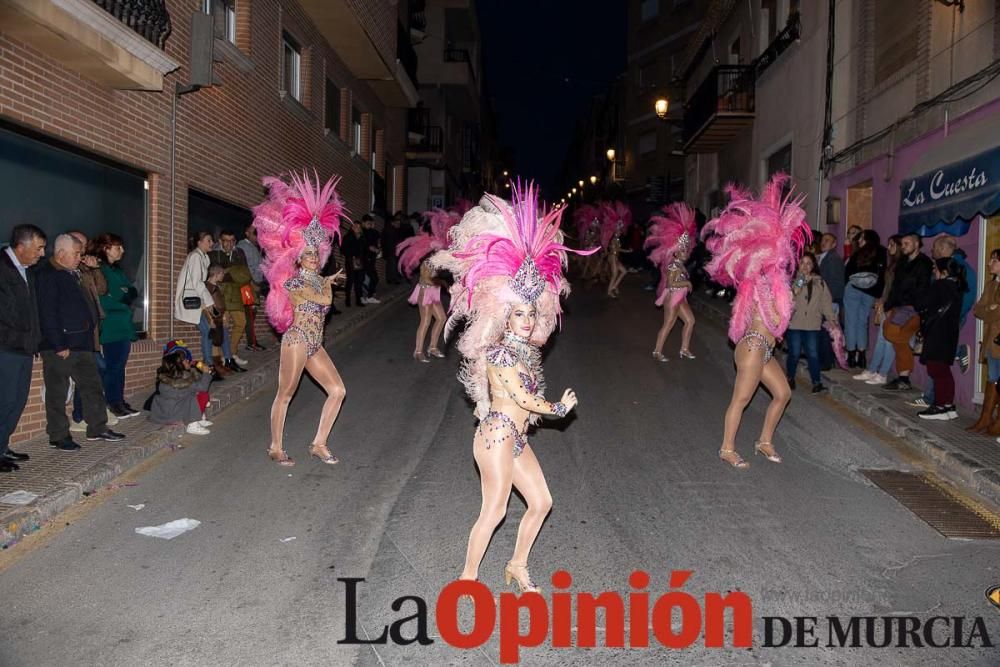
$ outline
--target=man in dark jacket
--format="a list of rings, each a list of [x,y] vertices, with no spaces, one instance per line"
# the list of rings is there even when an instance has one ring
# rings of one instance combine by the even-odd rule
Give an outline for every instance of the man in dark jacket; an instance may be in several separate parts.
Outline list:
[[[219,285],[225,301],[225,311],[232,323],[230,327],[230,344],[233,357],[225,361],[226,368],[237,373],[242,372],[249,363],[238,355],[239,343],[247,329],[247,321],[242,296],[242,287],[251,285],[252,275],[244,252],[237,247],[235,232],[223,231],[220,235],[220,248],[208,253],[211,264],[217,264],[225,270],[225,276]]]
[[[914,365],[913,353],[909,343],[920,327],[920,319],[916,311],[920,293],[930,285],[932,276],[932,262],[927,256],[921,253],[921,238],[914,233],[903,236],[900,243],[903,255],[895,266],[893,281],[885,304],[886,320],[884,327],[884,336],[894,347],[896,354],[896,365],[898,377],[883,387],[892,390],[913,389],[909,377]]]
[[[351,294],[354,293],[356,302],[359,307],[363,307],[365,303],[362,296],[362,289],[365,276],[362,256],[364,244],[364,237],[361,222],[356,220],[351,222],[351,229],[342,235],[341,246],[341,251],[344,257],[345,265],[344,269],[347,276],[345,291],[346,306],[351,307]]]
[[[381,302],[376,296],[376,291],[379,280],[376,267],[376,261],[380,254],[381,235],[374,225],[374,217],[367,213],[362,219],[363,241],[362,260],[364,272],[367,284],[366,288],[367,296],[364,303],[371,304],[377,304]]]
[[[398,267],[398,258],[396,254],[396,247],[399,242],[403,240],[401,223],[403,219],[403,214],[400,210],[393,217],[382,233],[382,248],[383,258],[385,262],[385,269],[387,282],[392,285],[401,283]]]
[[[81,448],[71,439],[65,403],[71,377],[82,397],[87,440],[119,441],[125,438],[107,427],[107,407],[93,349],[94,330],[99,325],[99,316],[81,284],[79,268],[83,247],[71,234],[61,234],[55,240],[53,257],[39,267],[36,274],[37,286],[36,294],[41,337],[41,350],[45,390],[46,428],[52,446],[68,451]]]
[[[9,440],[21,417],[30,388],[33,358],[37,352],[41,337],[35,296],[36,289],[34,273],[29,270],[45,254],[46,234],[33,224],[16,225],[11,234],[10,245],[0,251],[0,472],[10,472],[18,469],[18,461],[28,460],[30,456],[8,449]]]
[[[837,239],[835,235],[825,232],[820,239],[820,253],[817,258],[819,271],[831,294],[835,313],[839,317],[843,302],[845,287],[845,266],[843,260],[836,250],[837,244]],[[822,329],[820,335],[819,353],[822,370],[828,370],[833,367],[835,357],[830,337],[826,330]]]

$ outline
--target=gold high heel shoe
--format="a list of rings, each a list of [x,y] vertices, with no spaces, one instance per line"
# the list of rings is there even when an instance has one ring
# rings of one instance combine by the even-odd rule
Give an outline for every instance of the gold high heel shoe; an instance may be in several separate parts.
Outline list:
[[[531,581],[529,572],[526,564],[522,565],[508,562],[504,569],[505,585],[510,586],[512,581],[516,582],[519,589],[520,593],[531,592],[540,592],[539,588]],[[523,571],[525,581],[523,581],[514,574],[514,570]]]
[[[295,465],[294,460],[291,459],[284,450],[274,450],[269,448],[267,452],[270,459],[279,465],[283,466],[290,467]]]
[[[437,358],[445,358],[445,356],[439,349],[435,348],[429,348],[427,352],[428,355]]]
[[[339,463],[339,459],[331,454],[326,445],[313,444],[309,450],[310,455],[319,459],[323,464],[334,465]]]
[[[413,358],[418,361],[424,363],[430,363],[429,359],[427,359],[423,352],[413,352]]]
[[[772,443],[768,442],[755,441],[754,452],[755,450],[755,455],[759,454],[764,456],[769,461],[778,464],[782,463],[782,459],[775,451]],[[772,452],[770,455],[762,449],[764,447],[770,447]]]
[[[658,362],[666,362],[670,360],[659,352],[653,351],[651,356]]]
[[[719,449],[719,458],[724,462],[739,470],[747,470],[750,466],[735,450]]]
[[[682,349],[679,351],[679,355],[681,358],[693,360],[697,357],[689,351],[685,349]]]

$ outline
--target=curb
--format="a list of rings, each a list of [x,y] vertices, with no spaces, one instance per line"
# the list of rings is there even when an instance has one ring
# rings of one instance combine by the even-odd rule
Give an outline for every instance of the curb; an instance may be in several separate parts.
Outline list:
[[[1000,505],[1000,474],[964,452],[956,449],[940,436],[922,428],[910,418],[891,409],[852,392],[847,386],[823,373],[823,379],[829,389],[829,396],[892,435],[901,439],[920,454],[933,462],[945,477],[995,504]],[[722,308],[716,306],[700,295],[696,295],[688,301],[697,312],[724,326],[728,323],[729,314],[728,303]],[[800,365],[799,374],[804,380],[808,380],[808,374]]]
[[[112,457],[63,483],[56,489],[36,498],[30,505],[11,509],[3,513],[0,528],[0,549],[7,549],[76,503],[171,444],[182,431],[177,427],[163,427],[142,435]],[[215,416],[230,406],[247,399],[262,389],[273,385],[279,363],[279,355],[275,355],[236,380],[215,385],[211,393],[211,401],[205,414]],[[409,288],[405,283],[402,289],[397,289],[385,296],[379,306],[370,310],[355,311],[338,326],[328,324],[323,346],[328,346],[340,338],[385,313],[392,304],[408,296]]]

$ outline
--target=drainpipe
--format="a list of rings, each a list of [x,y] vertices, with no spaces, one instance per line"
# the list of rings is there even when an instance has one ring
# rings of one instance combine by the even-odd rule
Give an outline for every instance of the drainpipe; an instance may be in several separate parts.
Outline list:
[[[170,206],[169,255],[170,291],[171,305],[169,311],[168,340],[174,339],[174,317],[173,310],[176,286],[176,276],[174,272],[175,254],[175,221],[176,215],[175,211],[176,193],[176,140],[177,108],[178,100],[182,95],[199,90],[201,86],[196,84],[184,85],[177,83],[172,97],[171,116],[170,157]]]

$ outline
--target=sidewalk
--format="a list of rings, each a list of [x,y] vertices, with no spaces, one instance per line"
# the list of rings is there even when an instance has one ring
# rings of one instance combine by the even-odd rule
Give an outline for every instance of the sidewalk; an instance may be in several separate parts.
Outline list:
[[[63,452],[50,446],[45,436],[20,443],[14,448],[32,457],[17,472],[0,474],[0,497],[18,489],[38,496],[26,505],[0,504],[0,548],[6,549],[85,496],[89,495],[160,450],[198,437],[185,434],[183,426],[164,426],[150,422],[145,414],[122,420],[113,429],[128,436],[122,443],[87,442],[81,433],[72,434],[83,448],[75,452]],[[264,352],[239,352],[249,361],[248,372],[230,375],[225,381],[212,384],[211,401],[207,413],[210,418],[260,390],[274,387],[281,346],[273,341]],[[386,312],[394,303],[408,296],[410,286],[405,283],[385,289],[379,296],[382,304],[345,309],[342,298],[338,298],[338,306],[343,314],[331,316],[325,332],[325,342],[328,347],[341,336]],[[154,389],[150,387],[129,398],[132,405],[141,406]]]
[[[823,380],[829,389],[830,396],[880,427],[903,440],[920,454],[934,461],[939,467],[942,474],[992,502],[1000,505],[1000,444],[992,437],[969,433],[963,429],[974,421],[976,416],[960,413],[960,419],[945,421],[921,420],[916,413],[921,409],[905,404],[921,395],[919,391],[890,391],[852,379],[851,375],[860,371],[836,369],[823,373]],[[725,300],[712,298],[699,291],[692,294],[691,305],[698,313],[723,324],[728,323],[731,308]],[[801,386],[809,387],[807,372],[800,366]]]

